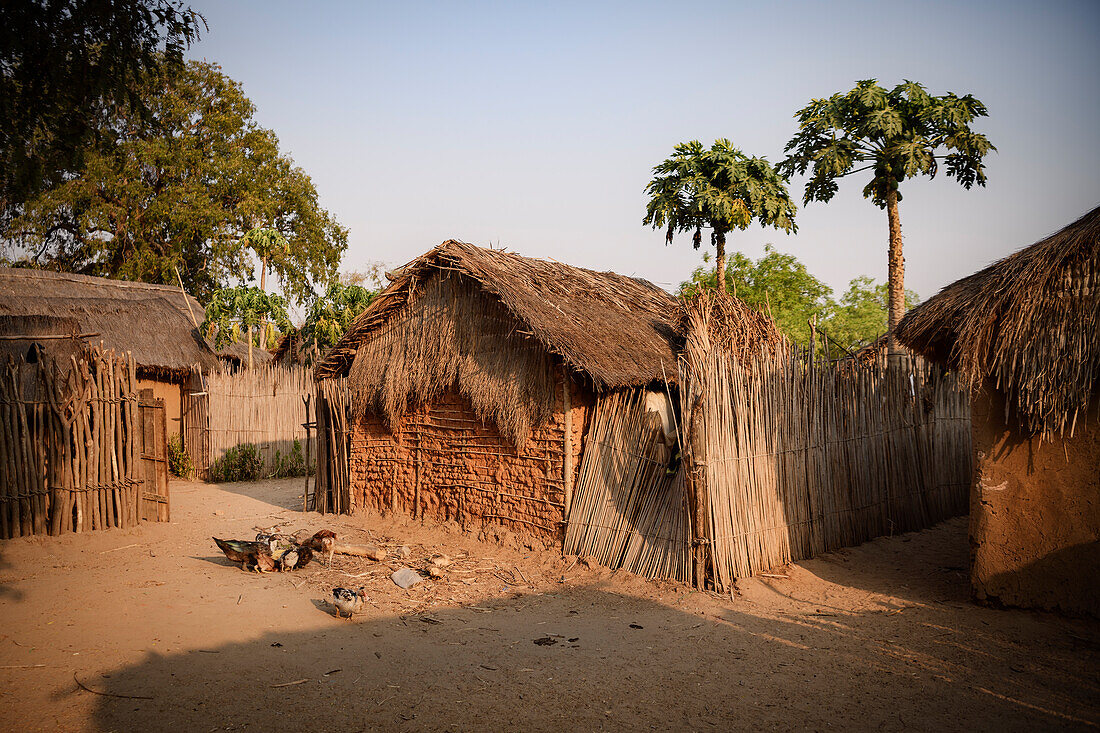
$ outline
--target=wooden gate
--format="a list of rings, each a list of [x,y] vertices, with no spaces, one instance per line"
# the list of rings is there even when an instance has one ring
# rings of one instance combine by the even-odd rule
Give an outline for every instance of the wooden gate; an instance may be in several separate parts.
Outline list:
[[[142,480],[141,490],[140,515],[143,520],[170,522],[168,478],[168,467],[166,437],[166,412],[164,399],[154,398],[152,389],[142,389],[139,393],[140,434],[141,438],[139,474]]]

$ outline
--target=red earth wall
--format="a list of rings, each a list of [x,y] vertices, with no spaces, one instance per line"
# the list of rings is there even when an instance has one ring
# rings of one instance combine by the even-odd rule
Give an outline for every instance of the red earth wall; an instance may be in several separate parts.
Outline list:
[[[454,520],[466,528],[498,524],[517,534],[560,545],[563,534],[565,487],[563,482],[565,429],[563,379],[559,372],[556,393],[563,399],[547,423],[536,428],[520,451],[500,435],[494,424],[480,422],[467,400],[452,388],[434,401],[409,411],[394,435],[379,415],[369,412],[354,424],[351,441],[351,487],[355,504],[386,512],[403,512],[441,522]],[[585,422],[594,400],[593,393],[570,380],[572,470],[574,485],[579,471]]]
[[[1095,400],[1088,416],[1079,416],[1073,436],[1040,441],[1006,425],[1004,396],[989,385],[973,398],[972,411],[975,478],[971,493],[970,535],[972,559],[971,576],[976,599],[1017,606],[1100,616],[1100,413],[1100,400]]]

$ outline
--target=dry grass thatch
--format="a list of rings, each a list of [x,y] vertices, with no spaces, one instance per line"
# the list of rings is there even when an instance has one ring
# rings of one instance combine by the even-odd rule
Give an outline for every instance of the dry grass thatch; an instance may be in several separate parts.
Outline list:
[[[191,311],[200,323],[204,314],[197,302],[178,289],[167,286],[116,280],[40,270],[0,268],[0,315],[18,317],[47,315],[66,319],[66,334],[74,323],[79,332],[99,334],[86,340],[91,344],[102,344],[109,349],[132,352],[138,365],[139,375],[177,378],[186,374],[195,363],[208,370],[218,367],[217,357],[207,343],[201,338],[191,319]]]
[[[447,271],[467,276],[465,287],[477,289],[500,303],[519,325],[520,329],[575,371],[587,375],[598,390],[641,385],[663,380],[663,375],[674,373],[679,313],[674,297],[647,281],[607,272],[602,273],[544,260],[530,258],[450,240],[398,270],[393,281],[352,324],[340,342],[329,351],[317,370],[318,379],[348,374],[357,348],[417,297],[420,285],[433,273]]]
[[[382,414],[393,429],[397,426],[410,403],[432,400],[453,385],[466,397],[481,420],[490,420],[518,447],[527,439],[532,427],[545,421],[551,413],[554,394],[550,358],[541,342],[524,334],[523,326],[499,301],[471,287],[467,277],[446,271],[434,273],[419,285],[418,306],[395,314],[359,347],[349,374],[353,413],[357,417],[370,408]]]
[[[600,391],[674,379],[679,312],[674,297],[645,281],[448,241],[399,270],[391,283],[354,322],[317,368],[318,379],[348,375],[354,396],[353,408],[357,416],[370,407],[379,411],[393,426],[412,402],[427,401],[454,385],[468,398],[479,417],[491,421],[518,446],[534,427],[546,419],[552,410],[554,356]]]
[[[989,378],[1006,394],[1006,402],[1024,430],[1049,436],[1072,429],[1079,413],[1086,412],[1100,385],[1100,248],[1100,206],[1058,232],[944,288],[940,293],[909,313],[899,326],[898,337],[903,343],[928,358],[952,365],[973,389]]]
[[[689,299],[682,302],[680,332],[689,335],[699,333],[700,323],[705,325],[709,345],[719,347],[726,353],[746,362],[757,357],[778,356],[789,352],[793,346],[770,317],[750,307],[737,297],[722,291],[705,290],[698,292]]]

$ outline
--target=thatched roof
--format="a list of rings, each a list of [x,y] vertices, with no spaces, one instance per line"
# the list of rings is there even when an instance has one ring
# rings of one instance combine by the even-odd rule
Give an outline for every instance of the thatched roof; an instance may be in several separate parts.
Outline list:
[[[410,301],[420,285],[435,272],[457,272],[504,307],[524,329],[523,335],[535,339],[550,353],[557,356],[574,372],[587,376],[598,390],[641,385],[675,378],[679,312],[676,301],[671,295],[645,280],[579,268],[552,261],[535,259],[449,240],[396,271],[392,283],[353,322],[341,340],[326,355],[316,369],[318,378],[347,375],[358,347]]]
[[[909,313],[898,327],[899,340],[925,357],[957,368],[972,387],[989,378],[1006,394],[1008,405],[1026,430],[1047,435],[1072,428],[1079,412],[1086,411],[1100,388],[1100,206],[1058,232],[944,288],[940,293]]]
[[[166,376],[180,376],[196,364],[207,370],[218,367],[217,357],[195,328],[187,309],[189,304],[197,320],[203,319],[202,310],[194,299],[169,286],[123,281],[42,270],[0,268],[0,316],[53,316],[75,325],[80,332],[99,334],[86,341],[121,351],[131,351],[142,373]]]
[[[9,357],[28,359],[34,349],[40,349],[55,361],[66,364],[71,356],[80,356],[85,347],[85,341],[79,337],[80,331],[79,323],[72,318],[41,314],[42,315],[0,315],[0,364],[6,363]]]

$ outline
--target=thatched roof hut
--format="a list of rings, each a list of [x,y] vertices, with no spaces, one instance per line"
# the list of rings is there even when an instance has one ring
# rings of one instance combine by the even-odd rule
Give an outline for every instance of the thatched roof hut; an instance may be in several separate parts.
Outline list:
[[[1079,414],[1086,412],[1100,384],[1100,206],[1056,233],[944,288],[941,292],[907,314],[898,328],[900,342],[933,361],[945,362],[959,371],[973,388],[989,378],[1005,395],[1008,406],[1024,430],[1049,436],[1072,428]]]
[[[531,428],[546,419],[553,402],[552,361],[557,361],[596,392],[675,380],[680,311],[674,297],[645,280],[539,260],[450,240],[399,269],[391,276],[393,281],[354,322],[316,368],[317,379],[348,375],[357,415],[372,406],[395,424],[411,402],[426,401],[455,385],[481,418],[492,421],[517,444],[524,442]],[[416,301],[415,313],[407,307]]]
[[[41,270],[0,268],[0,316],[22,319],[38,319],[34,334],[45,335],[41,326],[49,325],[57,333],[95,334],[82,339],[90,344],[102,343],[108,348],[132,352],[141,376],[163,379],[181,379],[196,365],[208,370],[218,367],[218,357],[199,334],[192,321],[188,305],[196,318],[202,320],[202,311],[194,299],[169,286],[115,280]]]
[[[971,387],[971,424],[975,461],[970,506],[971,580],[975,597],[1004,604],[1100,615],[1100,586],[1079,580],[1100,576],[1100,343],[1100,208],[1096,208],[1060,231],[948,287],[906,316],[899,327],[899,339],[920,353],[959,371]]]

